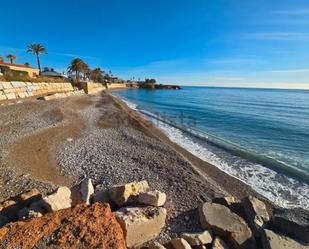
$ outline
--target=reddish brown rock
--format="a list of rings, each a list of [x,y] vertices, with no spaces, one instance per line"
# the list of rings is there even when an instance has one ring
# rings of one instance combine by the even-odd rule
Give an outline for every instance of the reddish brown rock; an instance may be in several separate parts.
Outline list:
[[[0,240],[1,242],[0,249],[15,248],[31,248],[39,244],[41,248],[60,248],[64,249],[87,248],[122,249],[126,248],[122,230],[108,204],[102,204],[96,203],[91,206],[84,205],[77,205],[76,207],[58,211],[53,213],[49,213],[44,216],[39,218],[35,218],[25,221],[21,221],[10,224],[0,229]]]

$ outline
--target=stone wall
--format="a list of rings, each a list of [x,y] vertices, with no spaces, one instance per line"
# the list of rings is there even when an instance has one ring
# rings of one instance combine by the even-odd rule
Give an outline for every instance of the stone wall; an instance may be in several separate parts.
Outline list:
[[[110,89],[116,89],[123,88],[127,88],[127,85],[123,83],[110,83],[112,84],[107,84],[107,88]]]
[[[35,96],[36,97],[44,96],[53,94],[58,93],[58,94],[63,93],[71,93],[75,92],[75,91],[71,83],[63,82],[64,83],[59,83],[33,82],[28,82],[13,81],[9,82],[0,82],[0,101],[17,99]]]
[[[82,89],[88,94],[94,94],[98,92],[106,89],[106,86],[102,83],[86,82],[82,82],[81,85]]]

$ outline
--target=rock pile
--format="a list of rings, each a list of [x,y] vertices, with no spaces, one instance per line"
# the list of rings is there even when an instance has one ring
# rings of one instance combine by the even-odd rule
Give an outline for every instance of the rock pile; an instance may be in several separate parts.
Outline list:
[[[71,188],[65,187],[60,187],[55,191],[47,196],[43,197],[36,189],[32,190],[17,197],[6,201],[0,205],[0,228],[0,234],[9,243],[13,241],[12,234],[15,234],[14,228],[17,220],[19,229],[22,229],[23,225],[29,226],[28,221],[38,219],[43,218],[51,214],[70,209],[74,210],[81,205],[84,207],[96,205],[101,205],[101,203],[108,203],[115,209],[114,216],[120,226],[122,231],[122,235],[127,247],[136,247],[156,238],[160,233],[165,224],[167,213],[166,209],[162,207],[167,199],[165,194],[157,190],[146,192],[150,189],[147,181],[134,182],[126,184],[113,186],[114,187],[94,193],[94,187],[91,180],[86,178]],[[25,219],[25,223],[18,223]],[[17,243],[12,243],[15,245],[22,245]]]
[[[32,241],[38,241],[44,238],[52,238],[52,242],[62,246],[61,248],[84,248],[80,241],[90,248],[97,248],[103,245],[109,248],[137,248],[162,249],[166,248],[183,249],[204,249],[208,248],[217,249],[291,249],[301,249],[308,248],[308,212],[288,210],[275,208],[270,212],[264,202],[252,196],[247,197],[240,201],[228,196],[214,199],[210,202],[202,203],[198,210],[200,224],[195,225],[200,228],[200,232],[190,233],[184,231],[176,238],[167,241],[164,245],[155,240],[164,228],[168,214],[167,210],[163,207],[166,201],[166,194],[156,190],[151,190],[147,181],[132,182],[97,191],[94,190],[91,179],[84,179],[71,188],[61,187],[49,195],[44,197],[35,189],[8,200],[0,205],[0,232],[0,240],[6,241],[7,245],[21,246],[23,248],[33,248],[28,246],[23,247],[24,243],[35,245]],[[28,233],[29,237],[33,236],[30,241],[14,237],[22,233]],[[78,230],[84,233],[77,233],[71,232]],[[41,231],[38,226],[45,227]],[[100,237],[96,237],[100,231]],[[110,230],[107,223],[110,223]],[[34,227],[31,233],[30,228]]]
[[[163,245],[157,242],[150,244],[148,249],[165,249],[169,248],[180,249],[204,249],[208,248],[215,249],[302,249],[309,248],[308,241],[308,212],[298,210],[298,215],[290,210],[280,209],[275,209],[272,218],[264,202],[252,196],[246,197],[241,202],[230,196],[225,197],[215,198],[210,202],[203,203],[198,209],[202,231],[198,233],[182,233],[179,238],[175,238]],[[293,228],[298,232],[293,233]],[[285,228],[284,225],[290,226]],[[292,238],[288,237],[289,234]]]

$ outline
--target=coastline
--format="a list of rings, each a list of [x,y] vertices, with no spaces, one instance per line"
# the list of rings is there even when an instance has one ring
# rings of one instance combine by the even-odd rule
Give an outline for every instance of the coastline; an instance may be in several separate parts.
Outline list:
[[[38,140],[53,137],[49,143],[43,143],[36,149],[45,153],[46,167],[51,167],[67,180],[67,185],[72,186],[70,179],[76,181],[87,176],[92,179],[96,190],[105,189],[116,184],[125,183],[140,180],[147,180],[151,187],[166,193],[168,197],[166,207],[169,213],[166,227],[159,237],[159,241],[166,241],[184,231],[193,232],[200,231],[197,209],[199,205],[216,197],[231,195],[239,199],[249,195],[255,196],[266,201],[269,208],[274,205],[266,200],[244,183],[196,157],[178,145],[170,141],[166,135],[138,113],[129,108],[124,102],[105,91],[98,95],[91,95],[79,97],[71,97],[61,100],[43,101],[33,100],[13,106],[2,106],[1,118],[7,116],[9,126],[1,126],[0,133],[5,140],[1,141],[3,145],[1,150],[0,171],[0,180],[5,183],[1,188],[0,201],[35,187],[42,193],[46,193],[56,188],[59,182],[55,181],[54,174],[45,180],[46,174],[31,174],[31,161],[34,156],[34,151],[24,154],[22,160],[14,161],[14,153],[19,151],[10,151],[11,146],[35,135]],[[29,127],[29,120],[34,121],[40,119],[34,126]],[[74,127],[78,119],[79,129],[71,131],[70,127]],[[53,132],[49,132],[50,128],[60,131],[56,137]],[[18,130],[20,134],[12,135],[12,129]],[[42,171],[51,172],[46,168],[41,168]],[[7,158],[11,158],[9,164]]]
[[[141,124],[146,134],[153,136],[161,142],[171,147],[175,151],[183,158],[188,161],[191,165],[199,174],[212,183],[222,189],[228,194],[240,199],[244,197],[249,195],[253,195],[263,199],[267,203],[272,206],[274,206],[274,204],[266,198],[258,193],[251,187],[244,182],[232,176],[221,170],[215,166],[201,159],[168,138],[166,134],[159,128],[155,126],[152,122],[147,120],[139,113],[128,106],[123,100],[118,97],[111,95],[114,101],[120,105],[126,113],[127,113],[135,120]]]

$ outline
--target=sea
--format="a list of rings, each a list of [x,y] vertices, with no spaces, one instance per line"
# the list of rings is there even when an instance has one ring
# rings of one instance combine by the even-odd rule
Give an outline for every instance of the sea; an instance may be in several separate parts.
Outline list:
[[[153,90],[131,89],[113,91],[113,95],[122,99],[133,109],[139,112],[164,132],[171,140],[201,159],[212,164],[228,174],[246,183],[259,193],[280,206],[289,208],[300,207],[309,210],[309,91],[303,90],[262,89],[242,88],[191,87],[184,87],[180,90]]]

